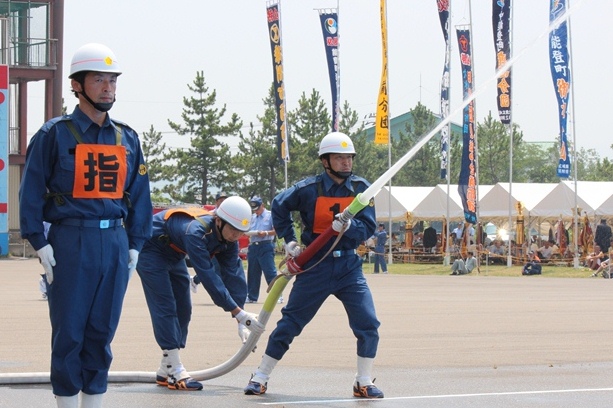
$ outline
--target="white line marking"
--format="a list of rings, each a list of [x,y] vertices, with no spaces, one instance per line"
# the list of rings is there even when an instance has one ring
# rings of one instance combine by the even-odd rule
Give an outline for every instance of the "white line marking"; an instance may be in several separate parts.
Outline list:
[[[320,403],[326,403],[330,404],[337,403],[355,402],[357,403],[367,401],[377,402],[378,401],[411,400],[422,399],[455,398],[477,397],[492,396],[521,395],[547,394],[562,393],[576,393],[613,391],[613,388],[596,388],[594,389],[542,390],[538,391],[527,391],[505,392],[481,393],[459,394],[452,394],[402,397],[395,397],[379,399],[365,399],[359,398],[345,399],[323,400],[284,401],[260,403],[258,405],[294,405]]]

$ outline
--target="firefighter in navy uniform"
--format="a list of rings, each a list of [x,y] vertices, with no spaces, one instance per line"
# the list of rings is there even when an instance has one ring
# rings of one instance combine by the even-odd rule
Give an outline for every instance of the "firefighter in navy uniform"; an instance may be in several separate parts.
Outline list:
[[[136,266],[139,252],[151,233],[152,206],[150,201],[149,180],[138,136],[135,131],[124,123],[111,119],[108,112],[114,104],[117,78],[121,73],[116,57],[108,47],[100,44],[87,44],[76,51],[72,59],[69,76],[73,92],[79,101],[72,114],[50,120],[34,135],[27,149],[25,168],[19,195],[21,234],[36,250],[45,272],[52,333],[51,382],[58,407],[77,407],[81,393],[81,407],[100,407],[107,388],[108,373],[112,358],[110,345],[118,325],[124,296],[130,276]],[[43,221],[51,224],[47,238],[44,234]]]
[[[282,317],[271,334],[263,358],[244,391],[248,395],[259,395],[266,392],[268,380],[273,369],[286,352],[294,339],[313,318],[326,299],[332,295],[341,301],[347,314],[350,326],[357,340],[357,372],[353,385],[353,396],[361,398],[383,398],[383,392],[374,385],[371,373],[379,341],[378,328],[380,324],[376,316],[373,299],[362,270],[362,261],[356,250],[359,245],[373,235],[376,225],[374,204],[367,206],[345,224],[335,217],[351,203],[357,194],[365,191],[370,184],[364,179],[352,174],[353,160],[356,153],[351,139],[343,133],[333,132],[323,137],[319,149],[319,157],[325,171],[321,174],[301,181],[276,196],[273,201],[271,209],[274,227],[279,238],[284,238],[286,251],[289,256],[296,256],[300,253],[291,212],[299,211],[304,228],[301,236],[303,244],[308,245],[331,225],[335,231],[344,233],[334,250],[323,259],[333,242],[327,243],[304,267],[305,273],[296,275],[287,304],[282,310]]]
[[[202,384],[192,379],[180,360],[179,350],[185,348],[192,308],[190,293],[190,277],[185,260],[187,254],[201,284],[205,287],[215,304],[237,319],[239,336],[245,342],[250,330],[261,334],[265,328],[257,320],[254,315],[243,310],[246,284],[244,271],[236,267],[238,255],[238,239],[250,229],[251,209],[247,201],[234,195],[225,199],[213,213],[199,208],[184,208],[170,209],[156,214],[153,218],[153,233],[151,239],[146,242],[140,255],[137,270],[141,279],[153,326],[155,339],[162,350],[162,360],[156,376],[157,384],[176,390],[202,390]],[[219,273],[215,269],[213,256],[219,264]]]

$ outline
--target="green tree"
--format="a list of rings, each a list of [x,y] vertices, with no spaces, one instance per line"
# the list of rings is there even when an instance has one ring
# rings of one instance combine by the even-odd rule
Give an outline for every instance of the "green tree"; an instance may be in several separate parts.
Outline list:
[[[239,143],[239,153],[233,157],[233,164],[237,168],[234,183],[241,196],[248,198],[256,194],[261,195],[265,203],[270,203],[277,192],[279,176],[279,164],[277,144],[276,110],[275,103],[274,86],[270,86],[268,97],[263,99],[264,107],[263,116],[256,116],[262,127],[256,131],[254,124],[251,122],[248,137],[241,135]]]
[[[324,136],[330,132],[331,117],[325,104],[318,91],[313,89],[309,97],[304,92],[301,96],[298,103],[298,108],[288,113],[290,141],[290,162],[288,168],[288,182],[290,185],[303,178],[317,174],[321,171],[321,163],[317,160],[319,143]]]
[[[155,130],[152,124],[149,130],[142,133],[142,139],[141,143],[144,159],[147,165],[147,169],[151,186],[151,190],[152,200],[156,202],[168,202],[169,198],[164,198],[161,186],[157,186],[153,183],[160,183],[168,179],[169,175],[169,171],[165,163],[166,144],[162,142],[162,133]]]
[[[507,128],[503,123],[498,120],[493,119],[491,111],[483,122],[477,124],[478,164],[478,178],[480,184],[495,184],[499,182],[509,182],[510,155],[510,136]],[[521,161],[523,152],[520,148],[523,142],[523,134],[519,132],[517,126],[513,126],[513,162]],[[514,165],[513,174],[513,181],[518,181],[518,171],[522,170]]]
[[[433,137],[410,159],[394,177],[393,184],[407,186],[433,186],[440,182],[440,143],[439,138]],[[419,102],[410,112],[413,120],[412,123],[406,123],[404,131],[400,131],[398,139],[392,141],[392,164],[396,163],[402,157],[423,137],[427,135],[436,125],[436,118],[430,110]]]
[[[558,152],[555,146],[546,149],[536,144],[523,142],[519,147],[522,153],[514,157],[513,165],[514,167],[514,182],[547,183],[555,183],[559,182],[556,172]],[[519,173],[515,172],[517,168]]]
[[[223,137],[239,136],[242,123],[237,114],[233,113],[229,121],[225,124],[220,123],[226,112],[226,104],[221,108],[215,108],[216,100],[216,90],[209,91],[205,81],[204,74],[201,70],[197,75],[192,85],[188,84],[188,88],[194,95],[183,98],[184,109],[181,116],[183,124],[178,123],[168,120],[169,125],[179,136],[190,136],[190,147],[185,149],[171,149],[166,158],[176,161],[176,181],[166,187],[164,191],[179,201],[199,203],[204,204],[213,198],[208,195],[209,184],[216,186],[222,185],[228,174],[232,173],[230,166],[231,158],[228,144],[222,141]]]

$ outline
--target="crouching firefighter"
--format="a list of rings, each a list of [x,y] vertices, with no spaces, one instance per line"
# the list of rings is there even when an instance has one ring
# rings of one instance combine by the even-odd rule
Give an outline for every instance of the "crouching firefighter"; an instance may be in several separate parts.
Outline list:
[[[213,214],[201,208],[184,208],[168,209],[153,216],[153,237],[144,244],[137,266],[137,271],[141,279],[152,322],[155,339],[162,351],[161,363],[156,376],[156,384],[175,390],[202,390],[202,384],[191,377],[182,364],[179,354],[180,349],[185,348],[192,309],[190,293],[190,276],[187,269],[186,258],[187,255],[200,281],[216,305],[232,315],[238,322],[238,335],[244,343],[251,331],[261,334],[265,328],[254,315],[243,310],[246,294],[246,278],[235,265],[238,254],[238,239],[250,229],[251,209],[246,200],[235,196],[223,201]],[[216,272],[213,257],[219,262],[220,274]]]

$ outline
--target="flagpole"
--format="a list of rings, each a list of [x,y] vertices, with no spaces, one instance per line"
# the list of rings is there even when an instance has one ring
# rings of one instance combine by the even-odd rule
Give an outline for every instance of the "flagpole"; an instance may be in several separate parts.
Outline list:
[[[577,241],[578,223],[578,177],[576,147],[575,114],[575,96],[574,83],[575,81],[573,77],[574,70],[573,65],[572,40],[570,17],[569,15],[567,19],[568,31],[568,40],[570,63],[571,96],[570,94],[571,102],[571,110],[573,141],[574,175],[575,192],[574,197],[574,231],[573,235],[574,247],[574,253],[573,262],[574,268],[579,268],[578,239]],[[570,0],[565,3],[566,11],[569,7]]]
[[[447,161],[446,162],[447,195],[446,210],[446,231],[441,231],[446,234],[445,243],[446,241],[446,248],[440,248],[445,251],[443,265],[448,267],[451,263],[451,258],[449,249],[450,245],[449,239],[450,237],[450,215],[449,211],[451,199],[450,198],[450,182],[451,158],[450,154],[451,150],[450,148],[451,142],[451,127],[448,123],[446,154]],[[448,65],[448,75],[447,100],[446,117],[449,116],[449,108],[451,92],[450,93],[451,85],[451,48],[452,48],[449,30],[452,26],[452,18],[451,7],[449,4],[448,16],[447,39],[446,43],[445,58],[446,62]]]
[[[388,53],[389,45],[389,40],[387,34],[387,0],[384,0],[384,8],[383,15],[385,19],[385,48],[386,56],[385,54],[386,66],[385,68],[386,72],[387,94],[388,108],[387,112],[388,118],[388,169],[392,167],[391,150],[392,139],[391,128],[391,118],[390,101],[389,70],[389,51]],[[388,226],[388,230],[390,234],[388,248],[388,264],[393,264],[393,252],[392,254],[393,243],[392,234],[393,236],[392,219],[391,215],[392,213],[392,206],[391,202],[392,194],[392,179],[390,176],[388,187],[388,211],[389,217]]]
[[[478,125],[477,120],[476,97],[473,101],[473,117],[474,123],[473,130],[475,149],[476,154],[474,159],[475,163],[475,194],[476,216],[476,227],[480,221],[479,210],[479,162],[478,157],[479,153],[478,144]],[[476,75],[475,52],[475,48],[473,42],[472,15],[472,1],[469,0],[469,16],[470,36],[471,58],[472,80],[471,94],[476,90]],[[477,242],[476,237],[475,236],[475,243]],[[469,232],[467,230],[463,233]]]
[[[507,263],[507,267],[512,267],[511,244],[510,233],[512,225],[513,195],[512,197],[513,169],[513,142],[514,142],[512,113],[513,93],[512,88],[510,91],[511,95],[509,104],[509,125],[507,125],[507,130],[509,133],[509,194],[509,229],[508,227],[509,235],[508,248]],[[509,42],[509,58],[512,58],[513,52],[513,14],[514,8],[512,2],[510,6]],[[509,67],[508,71],[510,76],[512,71],[512,67]],[[516,232],[516,242],[517,240],[517,230]]]

